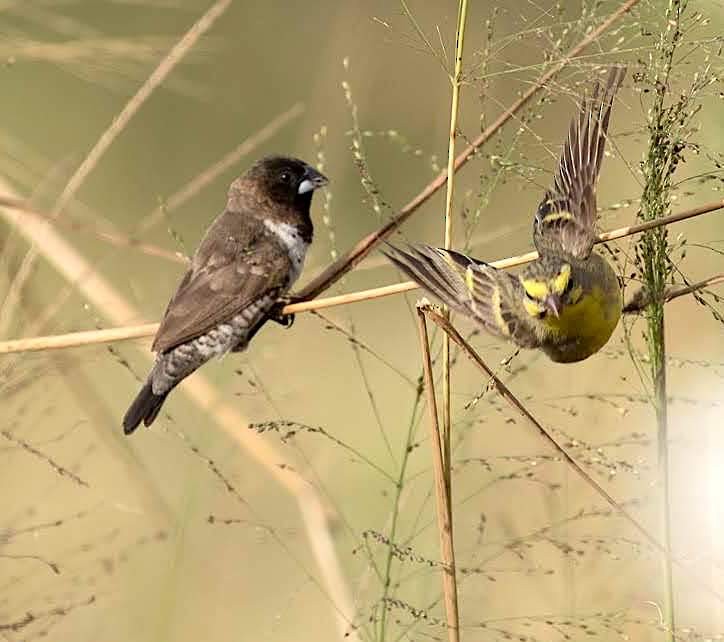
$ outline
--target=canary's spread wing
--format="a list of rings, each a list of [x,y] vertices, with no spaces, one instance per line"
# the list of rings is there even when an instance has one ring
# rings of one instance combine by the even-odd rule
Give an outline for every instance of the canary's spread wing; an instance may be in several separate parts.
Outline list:
[[[236,315],[251,303],[266,299],[270,308],[288,286],[291,269],[289,254],[263,225],[240,225],[234,218],[244,214],[227,211],[214,224],[216,235],[210,229],[198,249],[191,266],[169,304],[153,343],[152,350],[164,352],[205,333]]]
[[[614,67],[609,73],[606,85],[602,92],[597,83],[590,99],[584,101],[578,116],[572,121],[555,176],[553,187],[547,192],[536,213],[534,223],[534,242],[539,252],[562,251],[580,258],[587,258],[590,254],[596,237],[595,226],[597,213],[595,187],[602,163],[608,126],[614,97],[625,75],[625,68]]]
[[[512,340],[522,347],[537,347],[539,342],[532,327],[526,320],[520,303],[523,297],[519,280],[484,263],[479,262],[459,253],[425,245],[411,246],[406,252],[389,245],[384,253],[397,267],[431,294],[454,310],[474,319],[489,333]]]

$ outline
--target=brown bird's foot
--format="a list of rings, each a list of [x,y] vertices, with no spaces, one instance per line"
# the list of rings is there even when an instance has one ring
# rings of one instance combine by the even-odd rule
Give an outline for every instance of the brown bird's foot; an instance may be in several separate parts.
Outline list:
[[[287,314],[283,313],[283,308],[293,302],[289,294],[278,299],[276,304],[269,315],[269,319],[287,329],[291,328],[295,319],[295,314]]]
[[[291,328],[294,323],[295,319],[295,314],[282,314],[281,312],[277,312],[270,317],[270,321],[271,320],[275,322],[287,329]]]

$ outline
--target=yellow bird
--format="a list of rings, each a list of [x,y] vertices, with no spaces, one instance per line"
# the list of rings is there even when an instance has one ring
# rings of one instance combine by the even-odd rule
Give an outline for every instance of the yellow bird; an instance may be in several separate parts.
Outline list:
[[[413,246],[406,251],[390,246],[384,253],[395,265],[432,295],[456,311],[474,320],[490,333],[508,339],[521,347],[542,349],[554,362],[575,362],[585,359],[602,348],[611,336],[621,315],[622,295],[617,275],[607,260],[593,251],[597,213],[595,186],[601,167],[613,100],[625,74],[625,68],[611,68],[604,90],[597,83],[589,100],[584,100],[577,118],[572,121],[551,189],[547,191],[535,214],[533,239],[540,257],[516,276],[497,270],[483,262],[453,251],[423,245]]]

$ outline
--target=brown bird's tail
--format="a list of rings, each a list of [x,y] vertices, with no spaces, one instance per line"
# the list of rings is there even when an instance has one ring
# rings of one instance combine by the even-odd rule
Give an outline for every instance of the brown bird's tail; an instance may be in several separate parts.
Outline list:
[[[157,416],[170,390],[160,395],[153,394],[151,382],[150,379],[142,388],[124,416],[123,423],[124,433],[128,435],[135,431],[142,421],[146,426],[150,426]]]

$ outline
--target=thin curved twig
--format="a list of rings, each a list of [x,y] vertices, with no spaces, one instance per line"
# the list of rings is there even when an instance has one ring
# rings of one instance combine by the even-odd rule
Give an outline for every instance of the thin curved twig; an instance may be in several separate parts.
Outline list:
[[[140,325],[120,327],[22,339],[0,342],[0,354],[59,349],[148,337],[153,336],[158,328],[158,322]],[[411,281],[320,299],[296,302],[286,305],[282,308],[282,314],[294,314],[380,298],[409,291],[418,288],[417,284]],[[618,239],[657,227],[681,221],[724,208],[724,200],[707,204],[657,220],[619,228],[600,234],[597,243]],[[537,251],[528,253],[491,262],[490,265],[499,269],[506,269],[527,263],[537,258]],[[676,291],[674,298],[721,281],[718,275],[710,280],[688,287],[693,289]],[[27,217],[33,214],[26,212]]]

